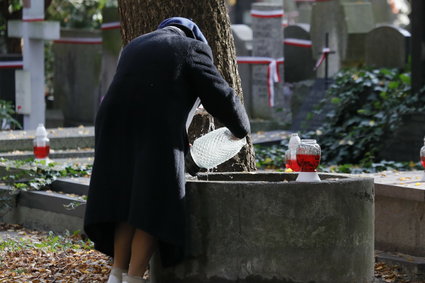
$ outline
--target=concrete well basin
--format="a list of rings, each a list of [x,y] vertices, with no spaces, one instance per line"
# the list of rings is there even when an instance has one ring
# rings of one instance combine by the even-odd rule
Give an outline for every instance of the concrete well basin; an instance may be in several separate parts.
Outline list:
[[[156,255],[151,262],[151,282],[159,283],[244,282],[260,283],[265,282],[318,282],[353,283],[372,282],[374,275],[374,184],[372,178],[357,178],[334,174],[319,174],[322,181],[315,183],[305,183],[295,182],[297,173],[212,173],[200,176],[195,180],[188,180],[186,187],[187,245],[187,260],[173,268],[163,269]]]

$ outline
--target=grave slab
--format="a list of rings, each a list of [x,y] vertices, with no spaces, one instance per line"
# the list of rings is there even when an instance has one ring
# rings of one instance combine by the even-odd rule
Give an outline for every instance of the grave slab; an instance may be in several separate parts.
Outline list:
[[[375,251],[376,257],[376,261],[383,262],[393,265],[400,266],[402,270],[406,273],[413,282],[425,282],[425,257],[417,257],[405,254],[399,253],[395,253],[379,251]]]
[[[425,182],[420,182],[424,171],[410,171],[408,172],[382,172],[377,174],[369,175],[374,177],[376,195],[375,200],[375,247],[379,250],[391,252],[398,252],[421,257],[425,257],[425,221],[423,217],[425,210]]]
[[[94,148],[94,127],[76,127],[72,128],[61,128],[47,129],[48,135],[50,141],[51,149],[67,149],[90,148]],[[33,147],[32,143],[35,136],[35,130],[24,130],[22,131],[0,131],[0,152],[9,152],[17,150],[24,151],[32,151]]]
[[[18,197],[16,207],[5,214],[0,215],[0,221],[8,223],[19,224],[23,225],[28,228],[47,231],[62,232],[67,230],[73,232],[78,230],[83,232],[83,220],[85,208],[85,202],[79,198],[69,196],[62,193],[49,192],[45,191],[31,191],[27,192],[21,191]],[[8,188],[0,187],[1,192],[9,190]],[[71,204],[75,206],[74,208],[69,207]]]

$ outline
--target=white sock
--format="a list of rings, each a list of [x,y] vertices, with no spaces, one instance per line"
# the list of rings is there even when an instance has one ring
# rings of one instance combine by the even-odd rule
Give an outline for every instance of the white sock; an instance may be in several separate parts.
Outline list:
[[[122,277],[123,273],[127,272],[128,271],[120,268],[114,267],[111,270],[107,283],[122,283]]]
[[[141,283],[146,282],[142,277],[136,276],[131,276],[126,273],[124,273],[122,279],[123,277],[123,279],[122,283]]]

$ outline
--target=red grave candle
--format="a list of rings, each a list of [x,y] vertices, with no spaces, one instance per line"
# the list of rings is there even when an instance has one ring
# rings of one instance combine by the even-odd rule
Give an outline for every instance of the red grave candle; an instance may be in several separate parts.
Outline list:
[[[297,149],[296,160],[300,168],[300,172],[315,172],[320,162],[321,152],[320,146],[316,142],[316,140],[307,139],[305,140],[301,140],[301,143]]]

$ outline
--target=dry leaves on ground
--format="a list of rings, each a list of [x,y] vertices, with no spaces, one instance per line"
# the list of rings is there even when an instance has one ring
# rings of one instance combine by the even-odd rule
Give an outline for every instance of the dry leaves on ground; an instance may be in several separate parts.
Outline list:
[[[15,225],[0,223],[0,270],[0,283],[6,282],[15,283],[70,282],[104,282],[107,280],[111,266],[111,259],[103,254],[94,250],[89,242],[81,238],[79,234],[59,236],[49,233],[26,229],[19,225]],[[413,283],[401,270],[399,266],[391,265],[378,261],[375,265],[375,278],[378,278],[384,282],[395,283]]]
[[[392,265],[382,262],[376,262],[375,265],[375,278],[379,278],[385,282],[396,283],[409,283],[411,282],[409,278],[406,274],[402,272],[400,267],[396,265]]]
[[[0,282],[98,282],[105,282],[108,277],[111,262],[110,258],[94,250],[83,240],[77,234],[73,235],[59,236],[25,229],[18,225],[9,225],[0,223],[0,231],[8,235],[0,244]]]

